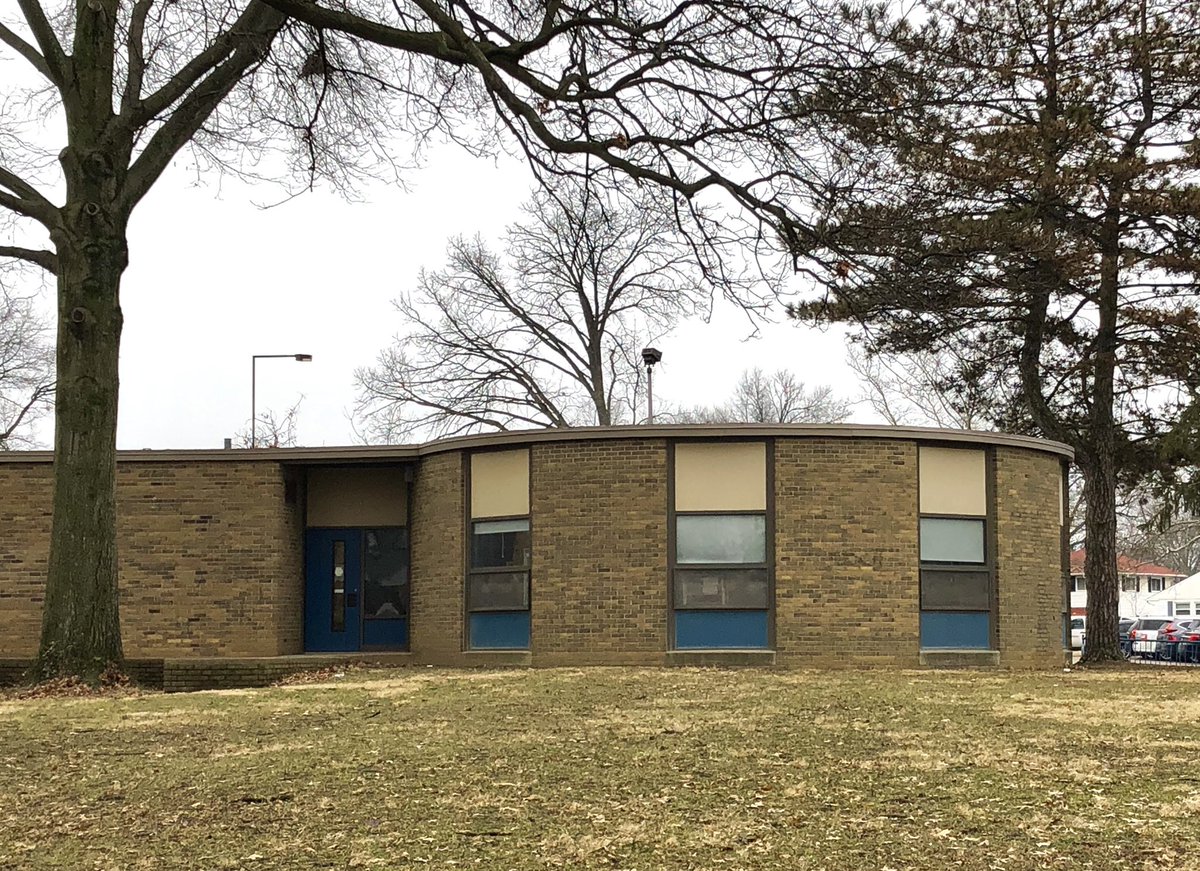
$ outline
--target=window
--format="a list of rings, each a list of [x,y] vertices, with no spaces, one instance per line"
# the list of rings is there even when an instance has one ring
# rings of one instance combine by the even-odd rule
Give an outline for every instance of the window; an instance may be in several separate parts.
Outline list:
[[[763,515],[677,515],[676,520],[676,565],[674,569],[674,606],[681,611],[719,611],[723,609],[765,609],[770,607],[770,581],[767,570],[767,518]]]
[[[530,645],[530,616],[532,545],[529,490],[529,450],[480,452],[470,455],[470,474],[468,568],[465,591],[465,607],[467,614],[467,645],[473,649],[528,649]]]
[[[1139,585],[1137,575],[1123,575],[1121,578],[1121,592],[1139,592]]]
[[[921,517],[920,522],[920,557],[922,562],[969,563],[985,563],[984,519],[937,518]]]
[[[765,609],[769,607],[769,579],[766,569],[736,570],[688,570],[675,572],[675,606],[681,609],[715,609],[730,608]]]
[[[769,617],[772,604],[769,552],[767,468],[771,451],[764,442],[685,443],[674,446],[674,530],[671,571],[672,643],[677,649],[764,648],[769,645]]]
[[[408,530],[405,526],[363,529],[361,550],[363,610],[362,617],[362,643],[364,648],[385,649],[402,649],[408,646],[409,638],[410,594],[409,571],[409,543]]]
[[[472,524],[471,547],[471,564],[467,588],[467,609],[471,617],[472,647],[528,647],[528,630],[522,631],[515,625],[522,622],[528,627],[531,544],[530,522],[528,518],[491,521],[477,521]]]
[[[407,529],[403,528],[367,529],[364,536],[363,565],[363,590],[365,610],[363,617],[368,620],[397,619],[407,617],[409,604],[408,549]]]
[[[931,649],[992,648],[995,592],[987,522],[989,458],[986,451],[956,447],[920,446],[918,454],[919,517],[918,521],[921,647]]]
[[[1085,576],[1080,575],[1071,577],[1072,585],[1072,592],[1086,592],[1087,588]]]
[[[529,519],[475,522],[473,526],[472,545],[472,569],[528,568],[530,560],[531,542]]]
[[[1191,602],[1178,602],[1175,606],[1175,616],[1191,616],[1192,612]]]
[[[764,515],[681,515],[677,517],[676,560],[678,564],[761,564],[765,562],[765,540],[766,524]]]
[[[1148,592],[1159,592],[1165,590],[1165,579],[1162,577],[1148,577]]]

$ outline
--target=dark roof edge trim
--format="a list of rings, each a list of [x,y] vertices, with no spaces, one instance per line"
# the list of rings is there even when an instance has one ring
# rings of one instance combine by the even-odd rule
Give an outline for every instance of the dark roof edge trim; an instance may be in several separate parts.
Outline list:
[[[558,428],[467,435],[410,445],[232,449],[118,450],[119,462],[222,461],[251,461],[268,460],[299,464],[349,464],[414,461],[423,456],[459,450],[482,449],[557,442],[628,439],[825,438],[864,438],[1023,448],[1074,459],[1073,450],[1065,444],[1040,438],[991,432],[862,424],[680,424]],[[45,463],[54,459],[51,451],[0,451],[0,463]]]

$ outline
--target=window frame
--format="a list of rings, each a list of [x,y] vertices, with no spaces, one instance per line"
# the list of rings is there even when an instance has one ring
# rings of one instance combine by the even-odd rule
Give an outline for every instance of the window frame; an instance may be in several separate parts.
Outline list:
[[[676,511],[676,466],[675,447],[684,440],[669,440],[667,447],[667,562],[666,569],[667,603],[667,642],[669,650],[676,650],[676,615],[678,611],[709,613],[767,613],[767,649],[775,650],[776,640],[775,476],[775,440],[771,438],[729,438],[710,440],[716,442],[746,442],[764,445],[765,459],[765,508],[761,510],[718,510]],[[677,519],[681,516],[760,516],[764,518],[764,561],[757,563],[677,563]],[[767,579],[767,604],[765,608],[724,607],[686,608],[678,607],[676,599],[677,574],[683,572],[733,571],[760,572],[765,570]]]
[[[460,650],[464,652],[490,652],[496,650],[519,651],[532,651],[534,638],[533,615],[532,565],[536,528],[533,516],[533,445],[521,447],[504,446],[462,451],[461,458],[462,505],[461,510],[463,538],[460,551],[462,563],[460,594]],[[522,514],[472,517],[472,493],[474,485],[472,473],[472,459],[476,454],[510,451],[515,449],[525,451],[528,465],[526,513]],[[476,569],[472,566],[474,526],[477,522],[524,520],[528,525],[530,543],[528,564],[522,568],[507,567],[484,569]],[[527,607],[520,609],[470,609],[470,583],[473,575],[494,573],[511,574],[521,571],[525,574]],[[495,648],[474,646],[471,636],[472,614],[522,614],[528,614],[529,635],[527,646],[523,648]]]
[[[464,598],[463,602],[466,618],[469,622],[469,615],[480,613],[507,613],[531,611],[531,594],[532,540],[533,532],[531,515],[515,515],[501,517],[467,518],[466,567],[466,576],[463,594]],[[519,520],[525,522],[530,539],[527,561],[520,565],[477,567],[473,565],[474,551],[475,525],[480,523],[509,522]],[[525,587],[525,603],[523,607],[472,607],[471,602],[472,583],[475,578],[496,575],[523,575]]]
[[[972,515],[921,511],[919,444],[916,496],[918,616],[927,611],[931,613],[989,614],[989,651],[999,651],[999,595],[997,577],[997,564],[996,467],[996,453],[993,447],[984,448],[985,515]],[[983,523],[983,562],[960,562],[925,560],[921,558],[921,521],[927,519],[969,520]],[[986,576],[988,609],[950,607],[933,605],[927,607],[923,578],[926,573],[942,573],[977,574]],[[924,638],[918,638],[919,649],[939,649],[924,647]],[[921,445],[944,446],[936,442],[927,443]]]

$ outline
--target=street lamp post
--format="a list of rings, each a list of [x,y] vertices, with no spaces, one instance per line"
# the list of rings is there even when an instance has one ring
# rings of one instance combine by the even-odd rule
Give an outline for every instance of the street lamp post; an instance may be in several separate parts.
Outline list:
[[[662,351],[652,347],[647,347],[642,350],[642,357],[647,369],[648,385],[648,423],[652,425],[654,421],[653,398],[653,382],[652,378],[653,366],[662,360]]]
[[[256,364],[258,359],[284,359],[289,358],[299,362],[312,362],[312,354],[268,354],[266,355],[252,355],[252,406],[251,429],[251,448],[256,447]]]

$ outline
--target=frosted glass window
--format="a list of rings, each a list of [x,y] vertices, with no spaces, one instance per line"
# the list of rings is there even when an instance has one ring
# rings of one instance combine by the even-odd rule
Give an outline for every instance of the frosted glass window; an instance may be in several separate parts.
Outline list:
[[[676,563],[681,564],[760,564],[766,562],[765,540],[766,524],[764,515],[681,515],[676,517]]]
[[[930,562],[985,563],[984,533],[984,520],[922,517],[920,521],[920,560]]]

